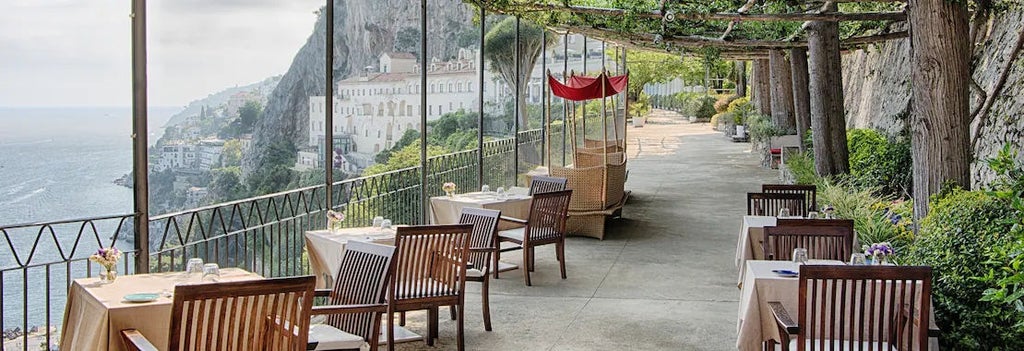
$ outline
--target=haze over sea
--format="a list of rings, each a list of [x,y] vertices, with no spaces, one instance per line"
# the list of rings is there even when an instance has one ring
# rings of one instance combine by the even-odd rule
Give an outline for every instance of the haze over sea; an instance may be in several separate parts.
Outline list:
[[[72,107],[18,108],[0,107],[0,226],[34,222],[45,222],[101,216],[129,214],[133,210],[132,190],[113,184],[114,180],[131,171],[132,162],[131,113],[129,107]],[[3,279],[3,328],[22,327],[23,309],[23,286],[21,269],[0,274]],[[45,270],[29,270],[28,309],[29,327],[46,324],[45,307]],[[17,261],[26,262],[37,233],[9,232],[18,255],[18,261],[5,242],[0,246],[0,270],[18,266]],[[66,267],[54,266],[51,273],[49,292],[51,296],[51,322],[58,325],[63,312]],[[182,108],[157,107],[149,111],[149,143],[156,143],[167,120]],[[60,253],[47,243],[48,234],[31,259],[32,264],[59,261]],[[61,243],[69,248],[75,238],[62,238]],[[75,235],[61,229],[57,234]]]

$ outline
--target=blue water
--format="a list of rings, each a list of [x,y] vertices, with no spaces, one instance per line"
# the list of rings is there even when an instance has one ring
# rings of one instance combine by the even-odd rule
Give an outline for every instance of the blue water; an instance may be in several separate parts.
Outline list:
[[[132,213],[132,190],[113,184],[114,180],[131,171],[132,164],[131,111],[126,107],[66,108],[0,108],[0,226]],[[71,256],[79,226],[57,226],[55,230],[57,245],[48,231],[39,235],[38,229],[9,231],[6,235],[12,245],[0,237],[0,276],[3,282],[2,294],[3,329],[22,327],[22,321],[27,311],[29,327],[47,324],[46,301],[50,296],[49,322],[58,327],[62,316],[68,271],[73,279],[84,275],[85,266],[41,266],[29,269],[27,285],[22,270],[2,271],[24,264],[45,264]],[[182,108],[153,108],[149,115],[150,144],[155,142],[168,118]],[[85,257],[98,246],[90,226],[79,244],[73,257]],[[113,221],[98,223],[96,232],[106,243],[118,223]]]

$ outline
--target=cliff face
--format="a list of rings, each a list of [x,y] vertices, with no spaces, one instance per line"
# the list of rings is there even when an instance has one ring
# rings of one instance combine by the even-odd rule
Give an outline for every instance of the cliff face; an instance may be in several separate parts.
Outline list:
[[[368,66],[376,66],[380,53],[387,51],[419,51],[420,0],[379,0],[375,1],[335,0],[335,21],[334,76],[335,82],[344,79]],[[308,138],[309,96],[323,96],[325,89],[325,45],[326,31],[325,18],[321,16],[308,40],[296,54],[290,67],[270,96],[261,119],[255,127],[252,149],[243,156],[243,171],[250,171],[264,165],[265,150],[276,140],[290,140],[298,145]],[[473,26],[473,9],[459,0],[429,0],[427,9],[428,27],[427,35],[428,57],[444,58],[453,56],[457,50],[457,35],[466,27]]]
[[[1011,60],[1014,49],[1024,33],[1024,9],[1014,9],[992,17],[990,29],[981,34],[981,44],[975,49],[973,79],[986,94],[972,90],[972,112],[982,107],[986,96],[991,95],[995,97],[987,114],[982,114],[971,123],[972,138],[977,134],[977,141],[974,151],[975,161],[972,165],[972,181],[976,184],[983,184],[991,180],[993,175],[983,161],[996,155],[1003,145],[1010,143],[1024,161],[1024,77],[1024,53],[1018,53],[1015,59]],[[848,128],[876,128],[893,135],[900,133],[904,128],[911,113],[910,102],[910,39],[900,39],[844,55],[843,64],[844,93]],[[1004,87],[995,92],[997,84],[1005,70],[1009,70]]]

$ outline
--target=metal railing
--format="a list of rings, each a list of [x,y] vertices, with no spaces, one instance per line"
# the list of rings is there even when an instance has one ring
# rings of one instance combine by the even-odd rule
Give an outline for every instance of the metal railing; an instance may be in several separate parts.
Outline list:
[[[149,270],[153,272],[181,271],[189,258],[198,257],[225,267],[238,267],[269,277],[308,274],[309,268],[305,253],[304,231],[326,228],[326,185],[319,185],[217,204],[151,217],[149,223],[151,241],[147,248],[151,258]],[[133,274],[135,270],[131,263],[141,247],[133,242],[133,214],[36,223],[0,226],[5,245],[0,248],[0,317],[0,330],[21,330],[17,335],[26,351],[48,341],[56,343],[68,289],[73,280],[98,274],[100,267],[87,258],[100,247],[133,248],[125,251],[118,269],[123,274]],[[391,219],[394,223],[419,224],[429,222],[421,217],[420,167],[411,167],[374,175],[350,179],[334,183],[332,195],[336,209],[345,210],[347,226],[367,226],[376,215]],[[441,184],[448,181],[455,182],[465,191],[478,190],[478,149],[429,157],[427,164],[427,189],[430,196],[442,195]],[[484,147],[484,182],[496,186],[513,186],[525,165],[512,157],[516,139],[505,138],[485,142]],[[518,147],[522,156],[524,150],[543,152],[543,132],[539,130],[520,131]],[[40,331],[31,335],[25,332],[34,328]]]

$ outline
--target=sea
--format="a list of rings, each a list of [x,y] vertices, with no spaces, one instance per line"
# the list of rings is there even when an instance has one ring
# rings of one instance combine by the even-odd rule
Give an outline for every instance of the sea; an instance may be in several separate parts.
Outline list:
[[[133,208],[132,189],[114,184],[114,180],[130,172],[132,165],[132,120],[130,107],[0,107],[0,227],[23,224],[113,215],[130,214]],[[97,235],[93,235],[90,225],[76,245],[78,226],[57,226],[52,234],[47,230],[12,230],[0,234],[0,272],[2,297],[0,330],[50,325],[59,328],[64,308],[69,272],[72,280],[85,274],[85,266],[71,267],[45,264],[60,261],[69,256],[80,257],[87,256],[98,246],[96,238],[100,236],[105,243],[114,231],[115,222],[97,223]],[[149,143],[154,143],[162,135],[164,124],[183,107],[157,107],[149,109]],[[16,268],[27,263],[33,267],[26,271]]]

